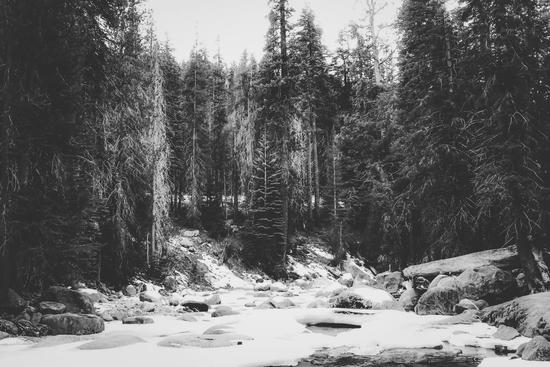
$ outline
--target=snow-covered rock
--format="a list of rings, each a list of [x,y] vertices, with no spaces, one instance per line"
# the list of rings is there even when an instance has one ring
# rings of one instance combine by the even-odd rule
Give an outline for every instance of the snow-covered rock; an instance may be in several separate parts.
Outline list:
[[[274,292],[286,292],[288,291],[288,287],[284,284],[281,282],[274,282],[276,283],[272,283],[269,287],[269,291],[270,290]]]
[[[161,303],[162,303],[163,299],[162,295],[156,291],[152,290],[145,290],[139,294],[139,297],[140,301],[144,302]]]
[[[338,279],[338,283],[339,283],[347,287],[351,287],[353,284],[354,280],[353,276],[349,273],[345,273]]]
[[[372,287],[365,286],[361,287],[353,288],[344,291],[331,301],[331,306],[337,308],[347,308],[370,309],[382,310],[383,309],[395,309],[399,308],[398,304],[391,294],[383,290]]]

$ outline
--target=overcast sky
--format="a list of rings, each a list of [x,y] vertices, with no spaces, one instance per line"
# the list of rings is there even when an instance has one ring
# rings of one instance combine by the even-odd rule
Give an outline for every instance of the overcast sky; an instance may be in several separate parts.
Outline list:
[[[267,15],[269,10],[268,0],[145,0],[145,5],[152,10],[155,24],[159,38],[163,41],[168,39],[178,60],[187,59],[196,39],[205,46],[211,56],[216,52],[219,38],[219,46],[223,59],[229,63],[238,61],[245,49],[259,59],[262,55],[264,43],[264,37],[268,27]],[[323,30],[324,43],[329,49],[334,50],[339,31],[345,28],[352,21],[363,17],[363,0],[288,0],[295,12],[292,20],[296,20],[301,11],[308,4],[315,13],[317,22]],[[388,5],[379,18],[381,23],[393,23],[401,0],[387,0]],[[387,38],[395,38],[388,34]]]

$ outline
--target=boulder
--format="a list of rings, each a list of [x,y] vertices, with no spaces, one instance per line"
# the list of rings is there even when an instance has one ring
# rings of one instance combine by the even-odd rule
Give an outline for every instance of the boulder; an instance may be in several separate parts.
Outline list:
[[[254,287],[254,290],[257,291],[269,291],[270,289],[270,283],[266,282],[261,282],[263,283],[256,283]]]
[[[205,302],[207,304],[213,306],[211,305],[216,305],[221,304],[221,299],[219,295],[217,294],[213,294],[213,295],[206,299]]]
[[[33,324],[30,320],[20,320],[16,322],[16,324],[19,330],[19,334],[21,335],[33,337],[38,337],[47,335],[49,330],[47,326],[39,324],[37,325]]]
[[[406,311],[414,311],[414,309],[418,302],[420,296],[418,290],[417,292],[414,288],[410,288],[406,290],[401,294],[401,295],[398,302],[401,307]]]
[[[383,289],[392,294],[396,294],[399,290],[404,279],[400,271],[393,272],[387,272],[381,273],[376,276],[376,287],[382,289]]]
[[[393,296],[384,290],[379,289],[367,286],[361,287],[354,287],[344,291],[334,298],[330,303],[333,308],[371,309],[383,310],[384,309],[396,309],[400,307],[397,302],[393,297]]]
[[[139,316],[135,316],[133,317],[127,317],[122,320],[122,323],[125,324],[150,324],[154,323],[154,320],[153,319],[149,317]]]
[[[156,309],[156,304],[152,302],[148,302],[146,301],[141,303],[140,307],[143,312],[148,312],[146,313],[154,312]],[[122,318],[117,318],[120,320],[129,315],[124,314]],[[113,316],[114,318],[114,315]]]
[[[170,306],[178,306],[184,301],[184,297],[182,295],[175,293],[171,295],[168,301]]]
[[[535,336],[532,340],[527,343],[523,344],[518,347],[517,353],[523,360],[534,361],[550,361],[550,342],[545,338],[541,336]]]
[[[517,287],[515,279],[510,272],[502,270],[493,265],[488,265],[481,267],[468,269],[458,276],[457,280],[461,293],[462,298],[468,298],[474,300],[484,299],[490,304],[494,304],[506,301],[512,298],[517,292]]]
[[[345,273],[338,279],[338,283],[339,283],[347,287],[349,287],[353,286],[354,280],[353,276],[349,273]]]
[[[7,338],[11,336],[11,335],[5,332],[1,331],[0,332],[0,340],[2,340]]]
[[[481,317],[482,321],[494,325],[507,325],[513,327],[524,336],[531,337],[541,335],[550,340],[550,292],[544,292],[520,297],[502,304],[491,306],[483,310]]]
[[[86,295],[91,299],[93,303],[102,303],[108,301],[107,297],[102,293],[96,290],[92,289],[85,288],[82,288],[78,289],[79,294],[80,293]]]
[[[459,301],[459,290],[454,287],[441,287],[437,286],[437,287],[429,289],[419,298],[418,303],[415,308],[416,313],[420,315],[450,315],[454,314],[454,307]]]
[[[94,312],[94,308],[93,303],[89,296],[78,291],[66,288],[59,286],[53,286],[48,288],[44,295],[44,301],[52,301],[61,303],[66,306],[66,311],[70,313],[82,313],[89,314]]]
[[[43,301],[39,303],[39,310],[44,314],[58,314],[65,313],[65,312],[67,308],[63,303],[50,301]]]
[[[137,291],[135,287],[132,285],[127,285],[123,291],[123,294],[127,296],[132,296],[130,297],[137,295]]]
[[[95,315],[82,315],[70,313],[63,313],[65,314],[51,315],[44,315],[41,322],[47,326],[48,326],[52,335],[68,334],[69,335],[85,335],[99,333],[104,331],[104,323],[103,319]]]
[[[17,335],[19,334],[19,330],[16,324],[11,321],[2,319],[0,319],[0,332],[4,332],[11,335]]]
[[[207,312],[209,309],[209,305],[204,302],[191,300],[186,300],[181,303],[183,307],[193,312]]]
[[[218,317],[234,315],[240,314],[238,312],[233,310],[231,307],[227,306],[219,306],[214,310],[216,311],[212,312],[211,317]]]
[[[362,284],[373,284],[375,281],[375,277],[372,271],[368,270],[363,267],[358,265],[353,259],[347,259],[343,264],[344,271],[351,274],[354,278],[354,282]]]
[[[139,297],[140,301],[144,302],[161,303],[163,299],[163,297],[161,294],[154,290],[145,290],[139,294]]]
[[[498,329],[492,336],[494,338],[502,340],[508,341],[520,336],[519,332],[515,329],[511,327],[505,325],[501,325]]]
[[[251,308],[252,308],[256,307],[256,303],[254,302],[248,302],[244,304],[244,307]]]
[[[261,309],[283,309],[292,308],[296,306],[292,301],[287,298],[279,297],[275,297],[268,300],[261,304],[256,308]]]
[[[468,299],[464,298],[466,299],[461,299],[459,303],[455,305],[454,310],[455,313],[459,314],[465,311],[466,310],[474,310],[479,311],[489,306],[487,302],[483,300],[479,300],[475,301]]]

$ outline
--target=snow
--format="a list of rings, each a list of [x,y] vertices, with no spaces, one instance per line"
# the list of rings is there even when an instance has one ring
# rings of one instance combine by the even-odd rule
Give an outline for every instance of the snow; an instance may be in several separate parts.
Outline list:
[[[493,357],[484,359],[478,367],[546,367],[550,366],[550,362],[530,361],[526,361],[518,358],[514,359],[511,359],[507,357]]]
[[[217,289],[222,288],[233,288],[248,289],[252,288],[252,284],[248,281],[242,279],[235,274],[225,265],[220,265],[218,261],[215,258],[208,254],[202,254],[202,259],[198,260],[210,270],[205,276],[206,280],[209,281],[212,286]]]

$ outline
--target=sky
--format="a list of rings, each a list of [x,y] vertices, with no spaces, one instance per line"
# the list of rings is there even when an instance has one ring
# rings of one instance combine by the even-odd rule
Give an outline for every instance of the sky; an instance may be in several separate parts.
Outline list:
[[[221,56],[227,63],[238,62],[244,50],[260,59],[263,52],[265,36],[268,26],[267,16],[269,9],[268,0],[145,0],[145,6],[152,10],[152,14],[159,39],[163,42],[168,40],[178,61],[187,59],[196,40],[206,48],[211,56],[215,54],[219,46]],[[332,51],[336,48],[338,33],[353,21],[358,20],[364,15],[363,0],[289,0],[290,5],[295,11],[292,21],[296,20],[304,7],[309,6],[316,16],[317,24],[322,28],[324,44]],[[392,23],[395,19],[401,0],[380,0],[381,3],[389,3],[379,17],[380,24]],[[390,43],[395,42],[395,35],[386,32],[386,37]]]

